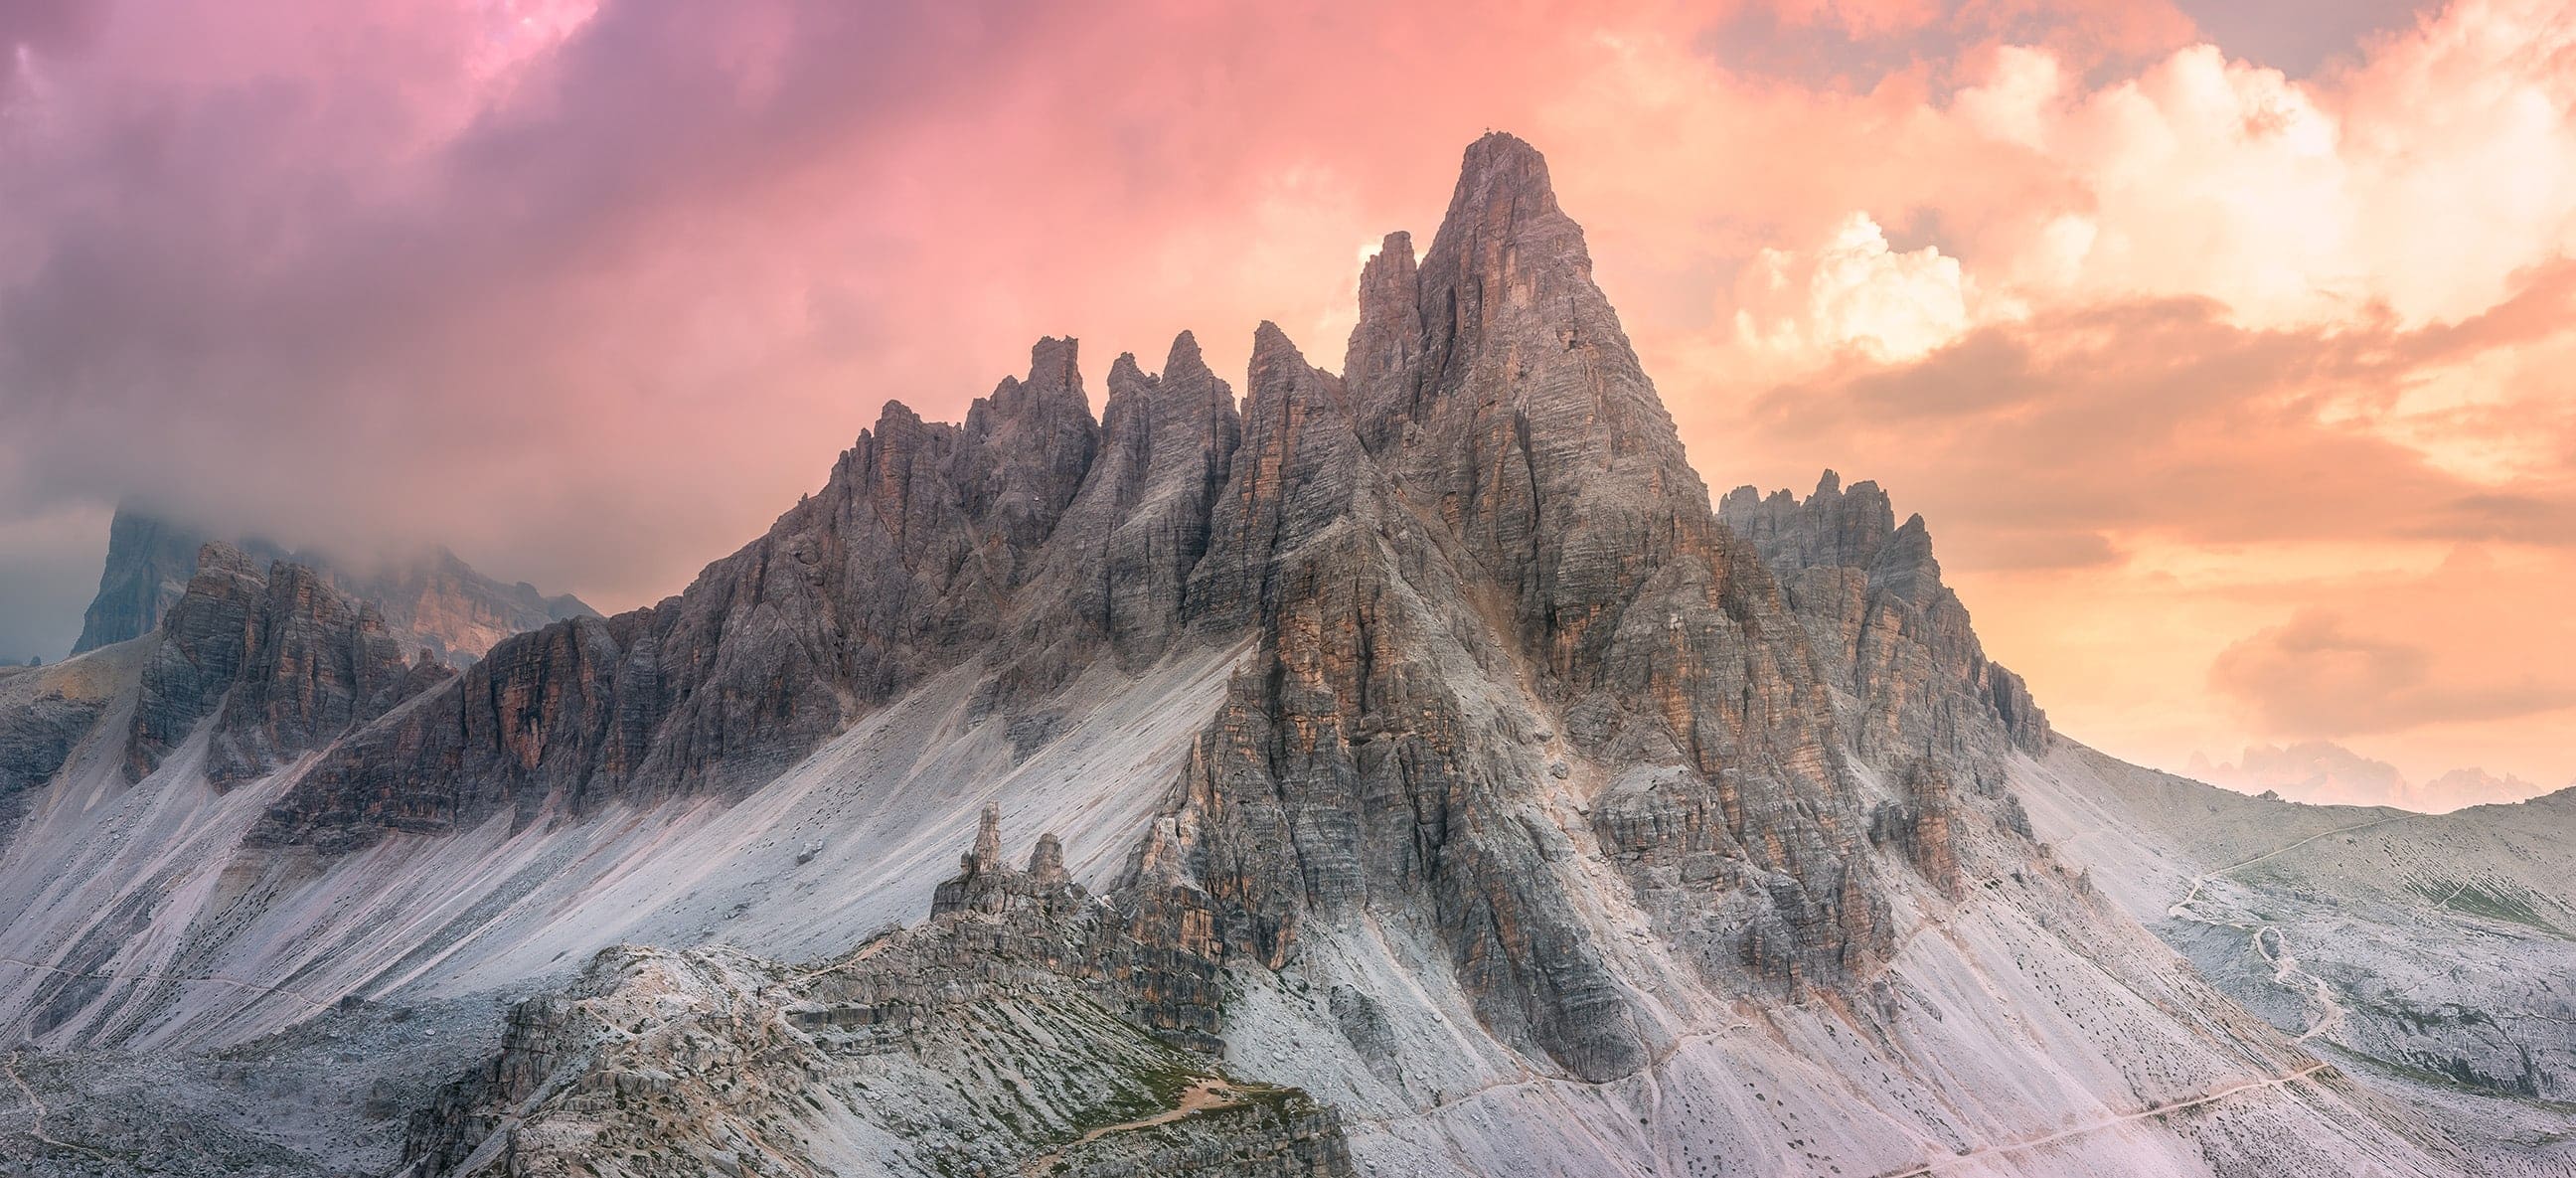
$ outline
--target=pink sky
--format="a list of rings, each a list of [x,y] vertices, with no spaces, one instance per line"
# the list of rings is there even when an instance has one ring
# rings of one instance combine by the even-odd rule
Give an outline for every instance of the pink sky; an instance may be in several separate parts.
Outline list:
[[[1889,486],[1902,511],[1922,511],[1992,653],[2024,673],[2066,733],[2171,769],[2260,742],[2333,739],[2423,782],[2467,765],[2556,787],[2576,774],[2576,618],[2559,604],[2576,573],[2576,264],[2576,19],[2559,3],[2291,4],[2265,10],[2052,0],[1595,5],[860,4],[756,0],[715,10],[674,0],[165,3],[32,0],[0,10],[0,653],[60,654],[94,579],[109,506],[128,494],[299,540],[352,547],[443,540],[485,569],[623,609],[672,592],[810,488],[888,397],[953,417],[1051,333],[1080,336],[1093,388],[1119,351],[1157,359],[1177,330],[1194,329],[1219,371],[1239,371],[1261,318],[1329,357],[1350,329],[1358,261],[1388,229],[1431,230],[1466,142],[1508,128],[1539,146],[1708,482],[1808,489],[1824,467]]]

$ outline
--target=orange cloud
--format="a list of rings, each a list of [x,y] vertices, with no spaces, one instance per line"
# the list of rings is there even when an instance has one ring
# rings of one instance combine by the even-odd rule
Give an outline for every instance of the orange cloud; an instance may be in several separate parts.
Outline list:
[[[2211,666],[2211,685],[2249,706],[2271,730],[2303,736],[2341,736],[2356,733],[2390,733],[2445,722],[2518,718],[2576,706],[2576,679],[2500,681],[2486,675],[2463,679],[2442,675],[2432,648],[2395,636],[2358,634],[2350,620],[2325,609],[2300,610],[2287,624],[2264,629],[2225,648]]]

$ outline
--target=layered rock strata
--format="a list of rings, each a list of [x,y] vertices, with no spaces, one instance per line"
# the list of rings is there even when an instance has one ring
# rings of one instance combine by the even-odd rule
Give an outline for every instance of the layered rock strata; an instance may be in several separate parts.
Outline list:
[[[318,749],[453,674],[424,649],[410,662],[374,607],[341,594],[310,568],[279,560],[262,572],[250,556],[228,545],[210,542],[202,549],[187,590],[171,607],[143,669],[126,748],[126,777],[139,781],[210,717],[214,722],[204,769],[218,787],[262,774],[308,751]]]
[[[1851,711],[1845,726],[1855,752],[1874,758],[1939,757],[1954,766],[1997,764],[2010,748],[2041,756],[2052,744],[2046,714],[2033,702],[2021,677],[1986,658],[1964,606],[1940,578],[1927,527],[1919,513],[1897,525],[1889,496],[1872,481],[1843,487],[1837,474],[1827,470],[1813,494],[1802,501],[1784,490],[1763,498],[1752,486],[1737,487],[1721,503],[1720,517],[1761,552]]]
[[[568,992],[527,1000],[513,1010],[501,1050],[411,1120],[404,1172],[425,1178],[497,1163],[506,1174],[798,1173],[847,1167],[892,1174],[1101,1175],[1166,1172],[1261,1178],[1330,1178],[1352,1172],[1337,1118],[1300,1091],[1225,1076],[1215,1058],[1151,1033],[1139,1019],[1139,950],[1118,913],[1061,876],[1060,846],[1043,836],[1025,873],[1002,861],[997,821],[990,814],[961,874],[938,888],[931,920],[824,963],[792,969],[725,953],[618,949],[602,954]]]

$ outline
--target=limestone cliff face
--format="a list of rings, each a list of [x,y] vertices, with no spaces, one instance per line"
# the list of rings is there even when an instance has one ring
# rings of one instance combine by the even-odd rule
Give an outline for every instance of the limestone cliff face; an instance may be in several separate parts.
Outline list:
[[[1695,947],[1705,970],[1730,985],[1795,986],[1849,976],[1886,945],[1885,903],[1865,852],[1865,823],[1843,774],[1829,693],[1790,608],[1754,552],[1719,525],[1663,409],[1590,275],[1580,230],[1558,209],[1536,151],[1495,135],[1471,147],[1446,223],[1419,264],[1406,235],[1391,236],[1361,278],[1361,316],[1341,378],[1313,369],[1273,327],[1257,338],[1244,436],[1191,598],[1214,626],[1252,625],[1261,643],[1196,757],[1168,835],[1249,950],[1275,965],[1292,959],[1306,925],[1347,923],[1371,908],[1427,912],[1487,1026],[1587,1079],[1633,1072],[1650,1050],[1552,868],[1570,848],[1539,812],[1573,759],[1609,770],[1589,834],[1619,863],[1669,940]]]
[[[170,608],[145,664],[126,746],[126,772],[131,781],[144,777],[209,717],[214,720],[204,772],[218,787],[263,774],[382,714],[452,674],[424,648],[411,663],[372,605],[351,599],[310,567],[277,560],[263,572],[250,556],[226,544],[204,545],[187,589]]]
[[[1560,1072],[1598,1081],[1634,1073],[1655,1048],[1561,874],[1586,855],[1610,860],[1656,928],[1722,990],[1782,993],[1864,977],[1884,954],[1901,855],[1875,855],[1852,758],[1901,767],[1910,742],[1848,728],[1836,710],[1841,636],[1718,516],[1591,272],[1581,230],[1558,207],[1539,153],[1506,135],[1471,146],[1445,222],[1421,259],[1398,233],[1367,267],[1343,376],[1318,368],[1273,324],[1258,330],[1241,413],[1185,334],[1155,377],[1123,357],[1112,369],[1104,421],[1090,419],[1071,341],[1041,341],[1025,379],[1009,380],[952,426],[891,405],[813,495],[675,599],[612,619],[577,619],[505,641],[451,685],[339,745],[263,821],[257,839],[345,852],[394,830],[447,831],[495,815],[579,814],[607,799],[748,791],[926,675],[976,659],[992,674],[979,709],[1034,709],[1096,659],[1136,668],[1186,642],[1248,647],[1221,705],[1119,892],[1131,936],[1154,954],[1158,1031],[1221,1037],[1224,1017],[1203,970],[1234,959],[1290,969],[1311,939],[1389,912],[1420,923],[1489,1030]],[[1909,540],[1864,520],[1814,546],[1834,559],[1890,561],[1856,630],[1896,701],[1862,719],[1905,736],[1927,698],[1995,690],[1984,663],[1954,676],[1966,620]]]
[[[198,568],[198,553],[208,539],[195,529],[121,505],[111,520],[108,550],[99,590],[85,612],[83,629],[71,652],[75,655],[139,637],[154,630],[163,615],[184,593]],[[237,541],[233,545],[260,563],[285,556],[283,551],[259,541]]]
[[[447,830],[507,810],[524,820],[553,798],[577,814],[606,798],[739,791],[766,781],[872,706],[977,651],[1001,633],[1007,603],[1039,569],[1040,547],[1072,504],[1100,442],[1080,384],[1073,341],[1044,340],[1034,349],[1028,379],[1006,379],[958,425],[927,423],[897,402],[837,462],[825,487],[779,518],[766,536],[707,568],[682,596],[610,619],[577,618],[503,641],[448,689],[394,723],[369,731],[317,767],[263,822],[260,839],[342,849],[368,844],[388,829]]]
[[[1838,476],[1828,470],[1813,495],[1802,501],[1783,490],[1763,498],[1752,487],[1738,487],[1722,502],[1722,519],[1756,546],[1777,575],[1796,614],[1854,712],[1848,727],[1854,751],[1875,758],[1937,757],[1951,764],[1995,763],[2010,747],[2041,755],[2051,744],[2050,726],[2019,676],[1986,658],[1962,603],[1942,582],[1922,516],[1896,524],[1888,495],[1871,481],[1843,488]]]
[[[376,606],[387,630],[408,649],[425,647],[453,665],[469,662],[505,636],[563,619],[595,613],[571,595],[547,596],[525,582],[506,585],[485,576],[445,549],[435,549],[420,560],[368,566],[344,565],[313,553],[293,553],[261,539],[237,538],[225,542],[260,567],[282,559],[310,569],[339,591]],[[128,505],[120,506],[112,520],[108,552],[98,593],[86,611],[83,631],[72,652],[76,654],[149,634],[186,590],[197,571],[199,550],[212,539],[202,529]]]
[[[1205,366],[1195,337],[1185,331],[1175,340],[1159,374],[1144,374],[1132,355],[1121,355],[1110,368],[1095,460],[1047,541],[1040,571],[1015,612],[1014,641],[1021,654],[1005,674],[1010,690],[1026,693],[1050,690],[1104,648],[1130,670],[1153,662],[1179,641],[1189,616],[1190,577],[1209,547],[1213,501],[1225,483],[1243,431],[1232,389]]]
[[[1616,1075],[1642,1058],[1630,1015],[1547,862],[1561,833],[1531,825],[1523,807],[1546,772],[1531,737],[1547,728],[1530,699],[1494,699],[1476,685],[1516,677],[1511,648],[1479,613],[1478,597],[1493,592],[1473,559],[1442,523],[1416,518],[1360,442],[1341,381],[1308,365],[1278,329],[1265,325],[1256,340],[1243,446],[1217,510],[1212,547],[1193,581],[1193,600],[1221,632],[1249,625],[1260,640],[1192,761],[1163,855],[1210,898],[1231,943],[1275,967],[1294,959],[1308,924],[1348,924],[1374,905],[1424,913],[1439,933],[1488,1024],[1584,1075]]]

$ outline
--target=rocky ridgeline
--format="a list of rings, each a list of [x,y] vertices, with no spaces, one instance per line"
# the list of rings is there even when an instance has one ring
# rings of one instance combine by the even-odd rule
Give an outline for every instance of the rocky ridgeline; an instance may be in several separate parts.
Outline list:
[[[451,830],[502,811],[530,817],[552,799],[576,815],[618,796],[641,800],[699,792],[740,793],[769,780],[862,713],[934,673],[973,656],[1002,632],[1004,605],[1039,569],[1039,547],[1072,503],[1098,444],[1069,341],[1045,340],[1034,350],[1028,379],[1007,379],[959,424],[931,424],[894,402],[835,466],[826,486],[781,517],[765,537],[708,567],[684,595],[609,619],[578,618],[503,641],[438,696],[350,742],[303,779],[262,824],[261,842],[310,844],[334,853],[367,845],[390,829]]]
[[[1006,380],[952,426],[890,403],[814,494],[674,599],[611,619],[577,618],[504,641],[453,682],[337,746],[271,808],[253,841],[345,853],[397,830],[432,832],[694,793],[736,796],[767,781],[869,710],[939,671],[979,660],[990,674],[980,709],[1016,716],[1101,659],[1135,669],[1184,643],[1253,644],[1118,899],[1140,938],[1176,963],[1246,960],[1283,968],[1311,929],[1350,928],[1372,905],[1424,913],[1487,1027],[1577,1077],[1610,1080],[1644,1065],[1648,1038],[1551,863],[1577,850],[1543,812],[1581,773],[1597,840],[1658,926],[1725,989],[1787,992],[1865,975],[1891,945],[1888,861],[1874,854],[1854,756],[1900,767],[1927,752],[1963,758],[2047,737],[2016,678],[1984,661],[1916,523],[1894,530],[1851,500],[1768,507],[1740,521],[1752,544],[1721,520],[1591,272],[1581,229],[1559,209],[1537,151],[1498,134],[1472,145],[1447,216],[1425,255],[1395,233],[1361,275],[1360,315],[1339,377],[1313,365],[1275,325],[1258,330],[1242,408],[1183,334],[1157,376],[1120,357],[1102,421],[1091,419],[1073,341],[1041,340],[1025,378]],[[1217,1030],[1184,985],[1157,1031]]]
[[[277,560],[262,571],[250,556],[226,544],[208,543],[185,592],[170,608],[144,663],[126,750],[127,779],[140,781],[209,717],[213,722],[204,772],[218,787],[262,774],[340,737],[453,674],[425,648],[411,662],[373,605],[352,599],[308,567]]]
[[[1137,979],[1152,972],[1119,912],[1066,878],[1056,842],[1042,836],[1026,871],[1002,860],[997,816],[990,811],[959,875],[937,887],[930,921],[878,938],[837,960],[795,970],[722,952],[606,951],[566,993],[527,1000],[513,1010],[502,1049],[411,1121],[405,1172],[425,1178],[495,1163],[503,1174],[805,1173],[846,1164],[891,1173],[1067,1176],[1169,1172],[1261,1178],[1322,1178],[1351,1172],[1336,1117],[1299,1091],[1224,1077],[1214,1057],[1146,1030]]]
[[[1750,485],[1733,490],[1720,505],[1721,518],[1760,551],[1852,711],[1846,727],[1856,752],[1872,758],[1932,756],[1954,767],[1996,766],[2012,747],[2039,756],[2050,747],[2051,730],[2020,676],[1986,659],[1965,607],[1940,578],[1927,527],[1918,513],[1897,526],[1888,495],[1868,480],[1843,489],[1835,472],[1826,471],[1813,495],[1802,501],[1784,490],[1764,498]]]
[[[453,665],[468,663],[506,635],[594,612],[572,595],[548,597],[526,583],[504,584],[482,574],[445,549],[435,549],[418,560],[347,566],[312,553],[293,553],[261,539],[239,538],[226,542],[260,567],[281,560],[305,567],[347,595],[376,606],[386,627],[409,649],[423,646]],[[196,528],[125,505],[114,514],[100,587],[85,614],[83,632],[71,652],[77,654],[150,634],[186,591],[199,568],[198,553],[211,538]]]

